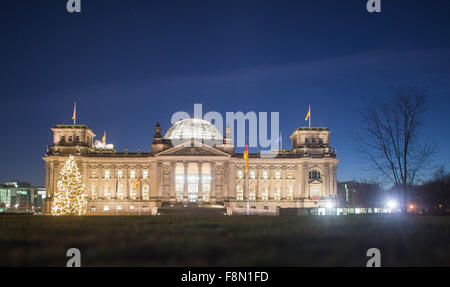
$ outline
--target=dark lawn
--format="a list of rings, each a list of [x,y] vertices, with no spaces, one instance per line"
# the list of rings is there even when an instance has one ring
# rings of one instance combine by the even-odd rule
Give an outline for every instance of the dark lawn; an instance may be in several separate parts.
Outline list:
[[[375,217],[365,216],[343,217],[165,217],[102,217],[98,216],[80,217],[60,217],[5,215],[0,217],[0,266],[64,266],[67,259],[65,255],[68,248],[75,247],[81,250],[83,266],[350,266],[365,266],[367,260],[365,255],[368,248],[375,247],[381,249],[382,266],[450,266],[450,217],[401,217],[391,216]]]

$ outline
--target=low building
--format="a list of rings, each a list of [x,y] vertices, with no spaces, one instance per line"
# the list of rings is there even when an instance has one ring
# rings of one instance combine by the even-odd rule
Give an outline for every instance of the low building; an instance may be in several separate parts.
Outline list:
[[[32,187],[29,183],[16,181],[12,181],[10,182],[6,182],[0,185],[0,212],[7,213],[39,213],[43,212],[43,205],[46,195],[46,191],[44,187]]]

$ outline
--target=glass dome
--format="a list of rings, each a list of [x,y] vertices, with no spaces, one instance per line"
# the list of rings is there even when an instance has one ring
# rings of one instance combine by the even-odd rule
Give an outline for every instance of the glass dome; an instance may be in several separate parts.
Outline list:
[[[204,142],[207,141],[222,142],[222,136],[218,129],[214,125],[207,121],[200,119],[192,118],[188,118],[177,122],[171,126],[164,136],[164,139],[167,139],[181,141],[187,141],[193,139]]]

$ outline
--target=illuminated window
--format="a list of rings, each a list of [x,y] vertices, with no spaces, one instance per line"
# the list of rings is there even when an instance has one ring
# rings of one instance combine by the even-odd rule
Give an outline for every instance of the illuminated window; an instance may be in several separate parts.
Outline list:
[[[319,171],[314,169],[314,170],[309,171],[309,179],[320,179],[321,177],[320,173]]]
[[[95,205],[91,206],[90,205],[90,210],[91,212],[95,212],[96,210],[96,209]]]
[[[148,170],[143,170],[143,178],[146,179],[148,178]]]
[[[243,171],[242,170],[238,170],[237,173],[238,179],[243,179]]]
[[[96,178],[97,177],[97,173],[94,169],[92,172],[92,178]]]
[[[269,195],[268,187],[266,185],[264,188],[263,186],[262,197],[261,195],[262,199],[262,200],[266,200],[267,202]]]
[[[203,165],[202,163],[201,173],[202,173],[201,177],[202,185],[202,198],[203,202],[209,202],[210,200],[211,183],[210,166],[208,163],[204,163]]]
[[[118,205],[117,208],[117,210],[122,210],[122,206],[120,205]]]
[[[105,211],[109,211],[110,209],[108,205],[105,205],[103,209]]]
[[[134,205],[130,205],[129,209],[132,210],[134,210]]]
[[[104,177],[105,179],[109,179],[110,177],[110,170],[105,170],[104,173]]]
[[[124,178],[123,177],[123,171],[122,170],[118,170],[117,173],[117,177],[120,179]]]
[[[274,200],[278,201],[279,200],[281,199],[281,189],[278,185],[275,190],[274,196]]]
[[[292,185],[289,185],[287,189],[287,200],[293,200],[294,194],[294,189]]]
[[[184,168],[184,164],[182,163],[177,163],[175,171],[175,185],[176,201],[181,202],[179,201],[183,201],[184,195],[184,185],[185,181]]]
[[[104,186],[104,197],[108,199],[109,199],[111,195],[109,189],[110,188],[106,186],[105,188]]]
[[[275,173],[275,177],[276,179],[280,179],[281,178],[281,174],[280,171],[276,171]]]
[[[244,199],[243,190],[242,186],[239,186],[239,184],[236,188],[236,200],[242,200]]]
[[[256,200],[256,190],[254,186],[252,186],[251,188],[250,186],[249,193],[249,200],[254,201]]]
[[[132,179],[136,178],[136,171],[134,170],[130,170],[130,178]]]
[[[69,142],[72,142],[72,136],[69,136]]]
[[[287,179],[293,179],[292,173],[290,171],[287,175]]]
[[[142,194],[143,200],[149,200],[149,185],[147,184],[146,183],[143,187]]]
[[[250,173],[250,178],[252,179],[256,179],[256,171],[255,170],[251,170]]]
[[[134,187],[135,186],[130,186],[130,190],[129,195],[130,195],[130,199],[135,200],[136,198],[136,191]]]
[[[124,197],[123,189],[123,185],[121,184],[120,183],[117,187],[117,195],[118,199],[123,199]]]
[[[265,170],[263,172],[263,179],[268,179],[268,172],[269,171]]]
[[[91,197],[94,199],[96,199],[98,195],[97,192],[97,186],[94,184],[92,184],[91,187]]]
[[[310,197],[314,200],[318,199],[319,197],[319,189],[316,187],[314,187],[310,189]]]

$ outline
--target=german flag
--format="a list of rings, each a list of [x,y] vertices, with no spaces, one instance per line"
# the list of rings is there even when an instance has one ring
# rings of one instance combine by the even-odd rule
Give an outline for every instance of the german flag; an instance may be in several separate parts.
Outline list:
[[[305,119],[306,122],[310,117],[310,104],[309,106],[306,118]]]
[[[244,156],[243,156],[245,160],[245,173],[247,173],[248,169],[248,144],[247,142],[245,149]]]
[[[140,178],[138,178],[136,182],[136,189],[137,189],[140,183]]]

